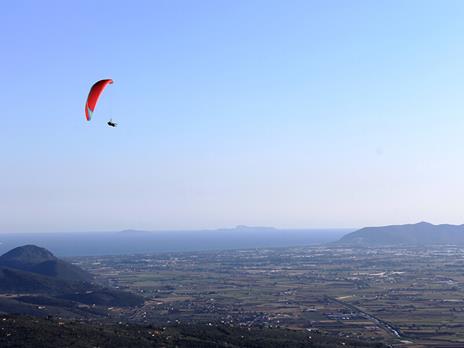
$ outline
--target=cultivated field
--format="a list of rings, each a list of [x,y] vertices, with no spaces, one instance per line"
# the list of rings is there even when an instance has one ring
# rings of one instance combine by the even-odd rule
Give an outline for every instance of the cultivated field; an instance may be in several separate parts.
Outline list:
[[[132,290],[144,295],[147,300],[143,308],[129,311],[114,310],[113,315],[138,322],[160,324],[199,322],[247,327],[285,327],[374,341],[380,341],[399,346],[417,347],[426,346],[464,347],[464,249],[452,246],[438,246],[434,248],[402,248],[362,249],[331,246],[321,247],[308,247],[146,255],[77,258],[72,260],[115,286]]]

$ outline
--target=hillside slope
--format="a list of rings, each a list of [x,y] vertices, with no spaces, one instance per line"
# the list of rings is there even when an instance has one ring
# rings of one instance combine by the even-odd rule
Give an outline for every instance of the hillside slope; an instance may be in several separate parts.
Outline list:
[[[425,222],[421,222],[416,224],[396,225],[377,227],[367,227],[348,234],[342,237],[337,243],[342,244],[365,246],[378,246],[401,245],[423,245],[446,244],[451,244],[464,245],[464,225],[451,225],[445,224],[439,225],[435,225]]]

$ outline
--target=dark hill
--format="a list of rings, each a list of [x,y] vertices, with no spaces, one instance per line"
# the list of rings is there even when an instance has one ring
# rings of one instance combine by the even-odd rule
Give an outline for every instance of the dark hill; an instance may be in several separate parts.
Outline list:
[[[132,306],[137,306],[143,304],[143,298],[130,292],[104,287],[94,284],[83,282],[71,282],[64,280],[11,268],[0,267],[0,293],[19,294],[17,293],[45,294],[60,299],[72,300],[72,301],[90,305],[113,306],[123,307]],[[0,302],[0,312],[2,308],[2,304]]]
[[[69,281],[85,281],[89,282],[93,280],[92,275],[76,266],[58,259],[54,260],[46,261],[36,265],[29,270],[33,272]]]
[[[57,259],[51,252],[44,248],[39,247],[34,245],[26,245],[19,247],[15,248],[0,256],[0,260],[3,264],[8,263],[13,267],[16,265],[33,265],[38,264],[43,262]]]
[[[30,292],[32,293],[41,292],[53,294],[58,294],[70,292],[82,291],[86,288],[81,283],[69,282],[59,279],[17,269],[5,267],[0,267],[0,292],[17,293],[26,293]]]
[[[422,245],[449,244],[464,245],[464,225],[451,225],[447,224],[435,225],[425,222],[421,222],[416,224],[396,225],[377,227],[367,227],[348,234],[342,237],[337,243],[342,244],[366,246],[412,245]]]
[[[60,298],[90,305],[96,304],[103,306],[131,307],[142,305],[144,302],[143,298],[130,292],[115,289],[100,287],[94,287],[93,290],[88,289],[84,292],[67,293],[57,297]]]
[[[91,274],[74,265],[59,259],[46,249],[31,245],[27,245],[13,249],[0,257],[0,293],[17,295],[18,294],[28,294],[40,295],[53,297],[49,300],[64,300],[89,305],[112,306],[123,307],[143,304],[143,298],[132,293],[116,289],[108,288],[92,282],[93,278]],[[14,300],[4,301],[0,298],[0,311],[10,312],[7,308],[14,308]],[[25,306],[18,306],[18,312],[23,312],[19,309]]]
[[[92,276],[87,272],[71,264],[57,258],[49,251],[46,249],[31,245],[27,245],[15,248],[1,256],[0,257],[0,266],[6,267],[53,277],[64,280],[71,281],[92,281]]]

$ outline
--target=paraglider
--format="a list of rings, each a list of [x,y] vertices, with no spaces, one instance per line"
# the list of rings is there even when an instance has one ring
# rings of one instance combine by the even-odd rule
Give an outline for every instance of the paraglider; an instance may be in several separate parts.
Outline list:
[[[86,120],[90,122],[91,119],[97,103],[100,96],[108,84],[112,84],[113,80],[109,79],[105,79],[97,82],[92,86],[88,95],[87,100],[85,106],[85,110]],[[107,123],[114,128],[116,125],[111,120]],[[110,125],[110,122],[115,125]]]
[[[111,118],[110,121],[107,122],[108,126],[113,127],[113,128],[117,126],[117,123],[113,122]]]

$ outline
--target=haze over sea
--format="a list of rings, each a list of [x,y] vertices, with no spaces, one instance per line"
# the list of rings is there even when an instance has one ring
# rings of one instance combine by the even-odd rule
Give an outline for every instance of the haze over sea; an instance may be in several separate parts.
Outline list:
[[[239,249],[315,245],[335,241],[345,234],[352,231],[348,229],[278,229],[267,227],[256,227],[239,226],[229,229],[177,231],[142,231],[130,230],[115,232],[48,233],[12,233],[0,234],[0,253],[4,253],[13,248],[21,245],[34,244],[48,249],[58,256],[87,256],[169,252],[220,250],[227,249]]]

